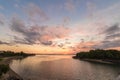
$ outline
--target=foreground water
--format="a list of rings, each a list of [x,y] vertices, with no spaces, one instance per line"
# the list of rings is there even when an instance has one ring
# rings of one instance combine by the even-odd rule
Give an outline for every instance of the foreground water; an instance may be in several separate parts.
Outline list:
[[[74,59],[72,59],[72,56],[68,55],[38,55],[40,56],[35,56],[24,58],[26,59],[18,60],[13,60],[10,66],[13,70],[26,80],[118,80],[115,78],[119,77],[120,73],[120,66],[116,65],[105,64],[93,63],[85,61],[78,60]]]

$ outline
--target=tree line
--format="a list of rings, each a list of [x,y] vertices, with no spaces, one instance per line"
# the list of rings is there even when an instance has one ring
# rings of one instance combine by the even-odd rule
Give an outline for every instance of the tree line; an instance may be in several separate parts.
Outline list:
[[[87,52],[79,52],[75,55],[77,56],[74,56],[74,58],[78,58],[83,59],[83,58],[92,59],[102,59],[115,60],[120,60],[120,51],[116,50],[105,50],[98,49],[94,50],[91,50]]]
[[[22,52],[23,51],[19,52],[7,51],[0,51],[0,56],[3,57],[16,56],[25,56],[23,57],[28,56],[34,55],[35,54],[30,54]]]

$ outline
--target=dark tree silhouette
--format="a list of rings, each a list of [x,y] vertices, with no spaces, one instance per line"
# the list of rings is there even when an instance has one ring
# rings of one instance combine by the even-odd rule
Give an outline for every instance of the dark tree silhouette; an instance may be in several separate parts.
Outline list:
[[[104,50],[99,49],[95,50],[91,50],[88,52],[80,52],[76,54],[77,55],[73,57],[76,58],[82,59],[84,58],[91,59],[102,59],[115,60],[120,60],[120,51],[116,50]]]
[[[35,54],[28,54],[21,51],[22,52],[18,52],[6,51],[1,51],[0,54],[1,57],[5,57],[16,56],[24,56],[22,57],[31,56]]]

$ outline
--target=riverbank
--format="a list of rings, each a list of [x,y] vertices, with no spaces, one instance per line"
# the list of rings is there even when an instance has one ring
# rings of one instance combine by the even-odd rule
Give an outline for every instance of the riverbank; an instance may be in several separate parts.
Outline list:
[[[87,52],[79,52],[75,54],[77,55],[73,56],[74,59],[78,59],[92,62],[106,63],[113,64],[120,64],[120,51],[116,50],[107,50],[98,49],[94,50],[91,50]]]
[[[7,73],[3,74],[2,75],[0,79],[1,80],[24,80],[22,78],[9,67],[9,71],[8,69]],[[15,56],[11,57],[0,57],[1,61],[0,60],[0,65],[4,65],[9,66],[10,62],[15,59],[21,59],[25,57],[22,56]]]
[[[120,60],[113,60],[101,59],[94,59],[82,58],[78,58],[74,56],[72,57],[75,59],[79,59],[85,61],[98,63],[109,64],[120,64]]]
[[[107,60],[103,60],[91,59],[82,59],[80,60],[91,62],[101,63],[106,64],[116,64],[113,62],[111,62]]]

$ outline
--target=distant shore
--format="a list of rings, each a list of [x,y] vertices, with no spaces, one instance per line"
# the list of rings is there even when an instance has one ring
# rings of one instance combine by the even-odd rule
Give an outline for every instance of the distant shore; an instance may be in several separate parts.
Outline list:
[[[78,59],[86,61],[95,62],[103,63],[114,64],[120,64],[120,51],[116,50],[107,50],[97,49],[95,50],[91,50],[87,52],[79,52],[74,56],[73,57],[74,59]]]
[[[114,61],[110,60],[106,60],[94,59],[79,59],[81,60],[91,62],[101,63],[106,64],[119,64],[120,62],[120,61],[116,61],[112,60]]]
[[[78,59],[84,61],[93,62],[98,63],[111,64],[120,64],[120,60],[113,60],[101,59],[91,59],[85,58],[79,59],[81,58],[75,58],[77,57],[73,56],[74,59]]]

